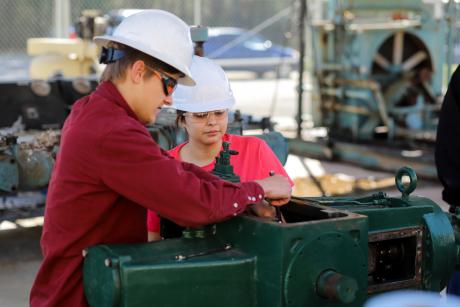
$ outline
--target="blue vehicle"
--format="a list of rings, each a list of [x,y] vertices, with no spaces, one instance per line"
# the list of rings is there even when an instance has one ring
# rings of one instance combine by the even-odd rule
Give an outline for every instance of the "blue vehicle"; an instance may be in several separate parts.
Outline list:
[[[259,77],[268,72],[279,72],[280,77],[287,77],[292,70],[296,70],[299,56],[297,51],[292,48],[282,46],[274,44],[260,35],[251,32],[240,28],[230,27],[216,27],[209,29],[209,37],[204,46],[205,56],[214,60],[227,71],[248,71],[255,72]]]

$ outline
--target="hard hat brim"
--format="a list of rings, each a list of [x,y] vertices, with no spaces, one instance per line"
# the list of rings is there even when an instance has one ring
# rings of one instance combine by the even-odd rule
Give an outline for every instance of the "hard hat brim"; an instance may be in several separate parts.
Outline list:
[[[196,83],[193,78],[189,68],[185,66],[177,64],[175,60],[162,53],[157,52],[146,46],[141,45],[137,42],[128,39],[124,37],[121,37],[105,35],[103,36],[98,36],[94,37],[94,41],[97,45],[105,47],[111,42],[121,43],[130,47],[131,48],[136,49],[161,61],[171,66],[176,69],[180,72],[184,74],[185,76],[178,79],[178,83],[187,86],[194,86]],[[138,46],[135,48],[130,46]]]
[[[222,100],[213,102],[201,103],[191,103],[186,101],[182,101],[178,99],[174,99],[173,95],[173,103],[171,107],[177,110],[188,112],[205,112],[226,109],[231,109],[234,105],[236,100],[232,97],[223,101]]]

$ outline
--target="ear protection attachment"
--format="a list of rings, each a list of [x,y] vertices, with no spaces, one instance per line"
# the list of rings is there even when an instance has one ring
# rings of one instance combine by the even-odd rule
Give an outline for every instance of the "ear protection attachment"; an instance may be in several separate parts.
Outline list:
[[[113,63],[120,59],[124,57],[125,54],[124,51],[109,47],[111,48],[102,47],[102,49],[101,54],[99,59],[99,63],[104,64],[108,64]]]

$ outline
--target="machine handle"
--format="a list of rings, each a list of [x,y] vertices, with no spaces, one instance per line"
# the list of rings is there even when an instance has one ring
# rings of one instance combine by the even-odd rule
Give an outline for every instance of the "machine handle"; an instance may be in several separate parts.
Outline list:
[[[279,207],[277,206],[273,206],[275,209],[275,215],[276,213],[275,221],[279,223],[285,223],[285,220],[283,216]],[[269,174],[269,176],[274,176],[275,174],[275,172],[274,171],[270,171]],[[267,201],[270,203],[270,200]]]

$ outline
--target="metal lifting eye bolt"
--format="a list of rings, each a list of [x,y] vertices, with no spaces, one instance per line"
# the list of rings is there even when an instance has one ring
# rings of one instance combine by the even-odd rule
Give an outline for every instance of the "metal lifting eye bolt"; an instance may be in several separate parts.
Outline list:
[[[404,200],[408,200],[409,196],[415,189],[417,185],[417,176],[415,172],[411,167],[406,166],[401,168],[397,171],[397,172],[395,176],[395,183],[397,188],[402,194],[402,199]],[[406,186],[403,182],[402,178],[406,176],[409,178],[409,184]]]

